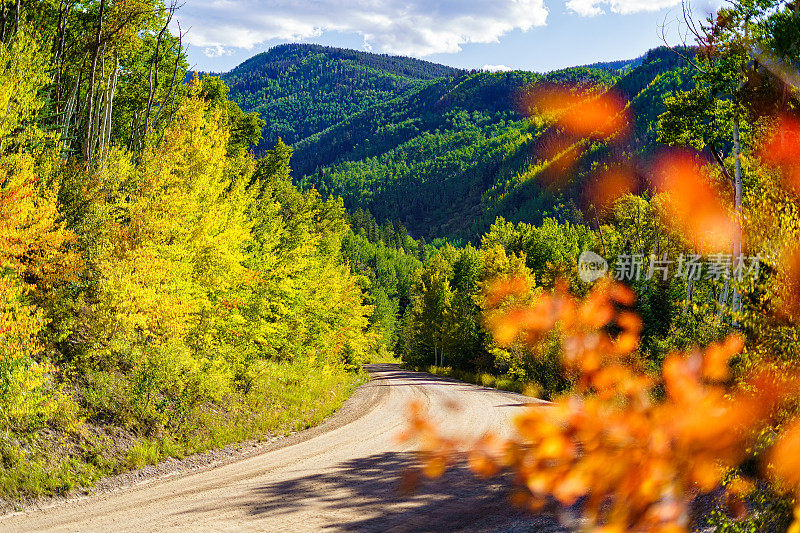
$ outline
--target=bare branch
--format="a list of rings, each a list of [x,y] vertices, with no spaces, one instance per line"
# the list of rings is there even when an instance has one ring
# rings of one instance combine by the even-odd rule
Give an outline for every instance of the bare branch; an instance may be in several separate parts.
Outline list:
[[[155,93],[158,87],[158,74],[160,59],[160,51],[164,36],[166,32],[174,14],[175,5],[173,1],[169,8],[164,25],[157,36],[155,50],[149,66],[149,88],[144,120],[144,133],[143,138],[147,136],[147,132],[149,127],[151,110]]]
[[[674,54],[683,59],[685,63],[691,66],[695,70],[706,75],[707,71],[699,65],[699,64],[686,54],[681,52],[674,46],[670,44],[666,36],[666,17],[660,28],[660,37],[665,46]],[[688,22],[689,19],[685,7],[685,0],[682,3],[684,20],[688,26],[693,23]],[[683,43],[685,49],[687,46],[685,40]]]
[[[91,163],[92,156],[91,145],[93,129],[93,114],[96,72],[100,49],[103,24],[103,20],[105,13],[106,0],[100,0],[98,19],[95,37],[95,40],[92,46],[92,58],[88,90],[87,107],[88,114],[85,134],[84,155],[86,160],[87,168]]]
[[[179,48],[173,73],[173,83],[171,86],[170,91],[172,98],[169,121],[168,119],[167,126],[171,125],[175,112],[175,92],[173,91],[175,78],[180,58],[181,58],[182,40],[186,32],[182,31],[179,20],[178,23]],[[162,103],[158,111],[158,115],[161,113],[161,109],[170,95],[169,93]],[[160,143],[163,139],[166,128],[163,128],[159,142]]]
[[[709,151],[712,155],[715,160],[718,164],[723,174],[733,187],[735,187],[736,183],[734,179],[730,174],[725,165],[721,153],[717,151],[716,147],[714,146],[713,142],[709,142],[708,147]]]
[[[160,103],[152,123],[154,126],[159,118],[165,104],[170,97],[174,89],[178,70],[182,54],[182,42],[183,34],[180,29],[180,23],[178,23],[178,28],[179,32],[178,37],[178,47],[175,60],[172,77],[169,89],[166,96]]]

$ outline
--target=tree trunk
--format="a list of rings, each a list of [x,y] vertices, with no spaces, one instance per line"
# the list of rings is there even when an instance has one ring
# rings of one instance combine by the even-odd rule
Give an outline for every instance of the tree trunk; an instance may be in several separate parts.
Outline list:
[[[603,252],[605,260],[606,259],[608,259],[607,254],[607,250],[605,242],[604,236],[600,222],[598,217],[596,208],[594,209],[595,213],[595,218],[599,233],[599,234],[603,248]]]
[[[92,58],[87,98],[88,100],[87,110],[88,114],[86,127],[84,147],[84,155],[87,165],[91,164],[92,154],[91,143],[93,135],[94,111],[94,99],[97,63],[99,56],[102,33],[102,29],[105,6],[105,0],[101,0],[99,9],[99,13],[94,43],[92,53]]]
[[[734,261],[737,261],[742,252],[742,230],[741,226],[742,216],[742,198],[743,194],[741,158],[741,147],[739,125],[739,117],[737,113],[734,119],[734,126],[733,130],[734,140],[734,152],[735,168],[734,172],[735,188],[735,210],[737,219],[735,224],[733,242],[733,255]],[[741,300],[742,296],[737,285],[734,289],[732,304],[732,311],[736,313],[741,311]],[[735,318],[733,324],[737,326]]]
[[[723,311],[727,305],[729,290],[729,279],[725,279],[723,286],[718,299],[718,319],[722,319]]]
[[[20,19],[21,9],[21,0],[16,0],[15,7],[14,35],[18,32]]]
[[[178,50],[177,50],[175,62],[169,89],[166,95],[159,105],[154,118],[153,119],[153,124],[154,126],[157,122],[165,105],[167,105],[167,101],[172,97],[176,82],[178,69],[179,67],[182,49],[182,34],[180,30],[180,26],[179,24],[178,45]]]
[[[5,7],[5,4],[2,4],[2,11],[0,14],[0,19],[1,23],[0,30],[0,42],[5,43],[6,31],[6,26],[8,18],[8,11]]]
[[[155,51],[149,67],[149,88],[144,120],[144,129],[143,138],[146,138],[150,125],[150,117],[155,94],[158,88],[158,83],[160,56],[161,47],[164,36],[167,30],[172,17],[172,8],[168,14],[165,24],[162,28],[157,37]]]

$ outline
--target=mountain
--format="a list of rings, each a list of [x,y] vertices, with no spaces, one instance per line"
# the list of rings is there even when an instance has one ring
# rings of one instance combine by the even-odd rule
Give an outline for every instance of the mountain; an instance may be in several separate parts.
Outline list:
[[[645,56],[641,56],[634,59],[597,62],[581,66],[584,68],[588,68],[614,71],[623,73],[636,67],[642,64]]]
[[[399,219],[413,235],[429,238],[444,236],[476,240],[499,215],[514,221],[537,222],[548,216],[578,218],[589,168],[613,156],[607,147],[595,142],[582,160],[560,178],[560,188],[553,187],[548,172],[557,167],[557,133],[527,114],[524,97],[532,87],[542,83],[591,84],[604,86],[628,99],[637,119],[627,150],[644,153],[655,149],[657,116],[664,111],[662,95],[682,87],[686,79],[679,58],[666,49],[655,49],[645,56],[640,65],[620,75],[604,70],[581,68],[566,69],[543,75],[521,72],[465,74],[455,78],[443,79],[356,114],[338,124],[295,145],[294,168],[307,185],[313,185],[325,194],[342,195],[347,206],[369,209],[378,220]]]
[[[291,144],[342,121],[349,116],[372,105],[392,99],[421,86],[430,80],[463,74],[462,70],[413,58],[370,53],[317,45],[301,44],[287,44],[274,47],[249,59],[221,77],[231,89],[229,96],[248,112],[257,111],[266,122],[260,149],[272,147],[279,139]]]
[[[528,72],[467,72],[416,60],[304,45],[286,45],[255,57],[222,77],[231,85],[231,96],[247,111],[260,111],[267,124],[264,143],[268,146],[280,136],[295,149],[292,163],[295,179],[305,187],[315,186],[323,195],[341,196],[348,208],[369,210],[378,221],[398,220],[416,237],[444,237],[475,241],[499,215],[511,221],[537,222],[546,217],[580,219],[590,169],[621,156],[601,142],[594,142],[569,170],[562,166],[558,132],[536,117],[529,117],[526,95],[539,84],[593,85],[621,94],[629,103],[637,121],[624,149],[630,153],[651,153],[656,147],[657,116],[664,111],[663,95],[685,87],[688,78],[681,59],[666,48],[654,49],[635,61],[626,61],[627,70],[580,67],[559,70],[544,75]],[[553,169],[559,169],[558,188],[552,182]]]

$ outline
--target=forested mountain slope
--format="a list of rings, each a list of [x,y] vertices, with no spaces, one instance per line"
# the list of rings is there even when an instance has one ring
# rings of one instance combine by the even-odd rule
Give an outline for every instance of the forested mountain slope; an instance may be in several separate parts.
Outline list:
[[[526,72],[465,72],[423,61],[308,45],[283,45],[249,60],[222,77],[231,87],[231,95],[247,112],[259,111],[266,122],[262,147],[270,147],[280,137],[294,148],[295,178],[327,195],[342,196],[347,207],[368,209],[378,221],[399,219],[414,236],[460,238],[472,241],[485,232],[498,215],[512,221],[538,222],[549,216],[580,220],[586,175],[591,167],[618,156],[596,142],[554,188],[546,175],[568,147],[557,145],[557,133],[543,121],[532,116],[526,98],[531,89],[543,84],[598,86],[614,91],[628,101],[637,120],[626,147],[632,152],[650,152],[655,148],[657,116],[664,111],[663,96],[685,85],[684,60],[666,48],[655,49],[635,60],[625,61],[622,69],[577,67],[541,74]]]
[[[642,63],[644,56],[638,57],[638,58],[626,60],[604,61],[597,62],[585,65],[581,67],[625,72],[640,65]]]
[[[230,97],[249,112],[257,111],[266,122],[260,149],[271,148],[280,137],[289,145],[343,120],[347,117],[372,105],[392,99],[422,85],[428,80],[460,74],[458,69],[407,57],[382,55],[317,45],[297,44],[279,45],[251,58],[221,77],[231,88]]]
[[[448,236],[473,240],[487,229],[498,215],[514,221],[537,222],[550,215],[579,219],[575,209],[581,206],[581,191],[588,168],[611,155],[600,143],[593,147],[562,181],[559,188],[546,187],[544,173],[558,154],[554,132],[541,121],[530,117],[525,97],[531,87],[544,83],[590,84],[608,87],[630,101],[638,121],[629,142],[631,151],[652,151],[655,145],[657,116],[665,110],[661,97],[685,83],[679,58],[666,49],[650,51],[639,66],[619,76],[605,70],[573,68],[542,75],[520,72],[471,74],[438,80],[388,102],[371,107],[322,132],[297,143],[294,162],[298,176],[305,176],[303,183],[317,187],[322,193],[342,196],[347,206],[369,209],[378,220],[400,219],[413,235],[429,238]]]

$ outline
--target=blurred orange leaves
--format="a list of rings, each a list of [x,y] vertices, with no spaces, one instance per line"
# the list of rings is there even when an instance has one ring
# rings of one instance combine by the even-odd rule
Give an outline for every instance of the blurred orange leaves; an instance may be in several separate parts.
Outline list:
[[[785,115],[778,118],[777,127],[772,135],[767,138],[762,146],[761,155],[764,162],[771,166],[780,167],[785,186],[796,193],[800,193],[800,119],[789,115]]]
[[[547,166],[542,170],[541,177],[543,185],[551,189],[557,190],[565,186],[570,178],[570,172],[580,159],[583,154],[584,148],[582,141],[578,141],[565,137],[556,137],[544,142],[540,148],[539,155],[543,160],[548,161]]]
[[[729,252],[737,226],[735,219],[693,156],[689,153],[672,151],[660,157],[654,168],[654,182],[658,191],[669,195],[670,200],[666,205],[663,215],[663,221],[688,238],[697,250],[720,252]]]
[[[497,474],[500,470],[500,466],[504,461],[507,450],[506,442],[502,439],[493,434],[489,433],[480,438],[473,446],[468,456],[468,464],[471,470],[481,477],[488,477]]]
[[[556,123],[572,136],[579,138],[609,138],[616,135],[627,134],[630,123],[628,110],[624,99],[609,91],[601,92],[594,88],[572,88],[556,84],[538,86],[528,95],[528,103],[532,105],[542,114],[554,116]]]
[[[540,176],[543,184],[550,188],[560,188],[566,185],[570,177],[570,172],[579,162],[591,140],[609,141],[624,138],[629,134],[631,126],[630,114],[626,99],[602,86],[583,86],[573,87],[561,84],[539,84],[524,97],[524,112],[541,115],[552,122],[557,129],[544,137],[544,141],[537,147],[537,157],[548,164],[542,168]],[[619,173],[608,176],[608,187],[602,181],[597,184],[602,188],[595,193],[611,200],[621,194],[615,194],[615,189],[632,191],[635,185],[628,182],[629,176]]]
[[[773,449],[769,460],[773,470],[773,475],[779,482],[784,484],[789,489],[800,486],[800,421],[797,421],[789,427],[785,428],[779,440]]]
[[[561,365],[574,382],[574,391],[551,404],[528,407],[515,419],[516,435],[508,440],[489,434],[472,445],[467,464],[480,476],[490,476],[509,469],[517,474],[512,503],[539,510],[551,497],[568,506],[580,501],[582,512],[596,532],[646,531],[676,532],[690,529],[689,506],[696,492],[721,488],[729,472],[750,457],[757,434],[773,430],[780,407],[800,393],[800,375],[759,368],[735,381],[729,361],[744,349],[744,339],[737,334],[703,348],[668,354],[659,373],[644,368],[637,354],[643,321],[628,309],[634,302],[634,293],[626,286],[603,279],[582,299],[571,294],[563,284],[529,302],[530,286],[522,279],[503,279],[488,285],[484,294],[485,322],[499,345],[533,345],[553,333],[561,342]],[[700,251],[728,253],[739,229],[738,221],[694,154],[669,150],[655,160],[652,185],[666,198],[660,211],[664,221]],[[630,118],[623,100],[600,90],[549,86],[530,94],[528,103],[553,120],[563,131],[544,147],[552,172],[565,174],[577,164],[588,139],[610,140],[630,133]],[[762,143],[762,161],[779,169],[785,186],[800,195],[800,119],[786,115],[778,118],[778,128]],[[800,494],[800,420],[790,421],[783,428],[763,465],[779,487]],[[450,462],[457,443],[441,437],[419,404],[411,410],[411,428],[403,437],[420,443],[423,472],[437,477]],[[638,186],[634,171],[614,163],[599,173],[587,193],[594,206],[605,210]],[[781,267],[782,311],[789,316],[800,316],[800,252],[791,249]],[[725,502],[736,517],[747,514],[744,498],[755,485],[754,480],[737,476],[725,486]],[[796,507],[793,532],[800,533],[800,506]]]
[[[793,250],[789,250],[788,256],[781,265],[780,282],[783,288],[782,301],[778,310],[781,313],[786,316],[800,316],[800,248]]]
[[[633,193],[637,189],[638,183],[635,175],[631,169],[619,166],[615,166],[599,173],[589,187],[587,191],[589,199],[596,208],[602,212],[607,210],[612,207],[617,200],[625,195]]]
[[[561,131],[538,147],[538,156],[549,163],[542,169],[541,176],[544,186],[560,188],[565,185],[587,147],[587,141],[598,140],[618,145],[628,136],[631,130],[632,118],[626,102],[622,97],[602,87],[572,87],[555,84],[548,84],[531,91],[526,100],[528,109],[549,118]],[[657,159],[652,170],[655,189],[659,192],[667,193],[671,199],[662,213],[665,222],[686,236],[694,247],[709,252],[728,252],[737,230],[737,222],[694,156],[686,152],[673,150],[665,153]],[[634,167],[642,162],[609,162],[595,174],[585,189],[585,198],[601,212],[607,211],[623,196],[636,192],[639,187],[639,180]],[[784,130],[789,132],[770,144],[769,152],[774,162],[783,164],[800,150],[800,123],[785,120]],[[792,180],[800,186],[800,165],[796,165]]]
[[[785,188],[791,191],[796,195],[800,195],[800,117],[786,114],[776,118],[776,128],[762,140],[760,154],[764,163],[779,170]],[[784,251],[783,258],[779,265],[779,273],[776,281],[782,289],[778,295],[777,312],[785,318],[796,318],[800,316],[800,251],[797,247],[797,243],[792,240]]]
[[[563,284],[551,294],[542,295],[528,307],[502,307],[503,299],[514,298],[514,290],[524,286],[508,280],[488,287],[504,296],[486,297],[496,308],[490,324],[499,343],[534,342],[555,327],[563,340],[563,365],[575,378],[575,392],[548,405],[529,407],[515,419],[517,435],[509,440],[488,434],[473,445],[467,462],[472,470],[484,477],[509,469],[516,473],[519,485],[511,499],[516,503],[537,510],[551,497],[568,506],[581,500],[584,516],[599,531],[686,531],[689,527],[689,503],[696,490],[709,491],[721,486],[727,471],[745,460],[755,434],[769,423],[774,412],[783,399],[798,392],[798,376],[760,371],[733,385],[728,361],[743,349],[743,338],[733,335],[706,348],[668,355],[660,375],[649,373],[638,365],[634,354],[642,327],[641,318],[624,308],[632,304],[634,296],[628,287],[608,281],[599,283],[583,300],[570,295]],[[440,437],[418,404],[412,410],[411,430],[404,437],[417,439],[422,449],[423,470],[438,475],[448,460],[442,456],[443,450],[453,450],[456,444]],[[800,424],[788,430],[770,455],[777,477],[793,487],[800,483]],[[750,482],[741,480],[731,486],[729,502],[742,513],[741,493]],[[661,387],[665,395],[653,394]]]

